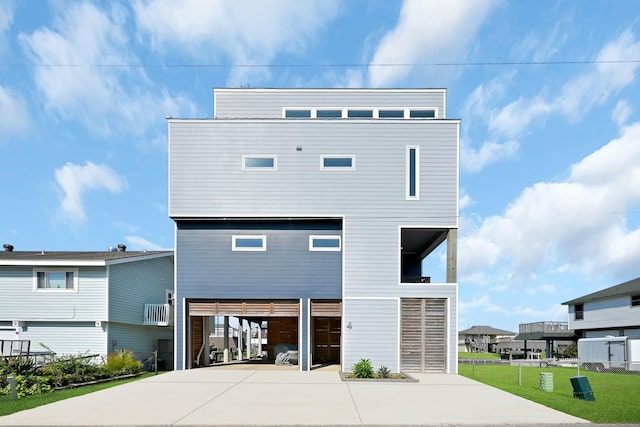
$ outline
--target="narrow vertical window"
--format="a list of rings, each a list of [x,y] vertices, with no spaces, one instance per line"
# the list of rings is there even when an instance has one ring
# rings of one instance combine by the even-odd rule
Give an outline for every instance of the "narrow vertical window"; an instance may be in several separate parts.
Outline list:
[[[419,146],[408,146],[407,149],[407,166],[406,164],[407,172],[406,183],[407,185],[406,198],[410,200],[415,199],[419,199]]]

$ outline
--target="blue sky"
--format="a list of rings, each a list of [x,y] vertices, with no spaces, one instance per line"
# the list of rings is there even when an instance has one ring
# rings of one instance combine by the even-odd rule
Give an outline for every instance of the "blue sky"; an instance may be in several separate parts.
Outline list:
[[[213,117],[213,87],[447,87],[447,117],[461,119],[461,177],[458,271],[460,304],[459,329],[482,324],[515,331],[520,322],[567,319],[567,310],[560,302],[640,276],[640,0],[538,1],[405,0],[160,1],[94,2],[54,0],[0,1],[0,239],[20,250],[102,250],[123,242],[131,250],[173,249],[173,224],[167,215],[167,128],[165,117]]]

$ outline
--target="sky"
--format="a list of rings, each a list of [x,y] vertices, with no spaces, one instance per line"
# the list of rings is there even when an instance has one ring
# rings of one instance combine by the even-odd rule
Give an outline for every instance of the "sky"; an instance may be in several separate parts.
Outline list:
[[[123,242],[129,250],[174,249],[174,226],[167,213],[167,117],[212,118],[214,87],[447,88],[447,117],[460,119],[460,211],[458,241],[459,329],[485,324],[517,332],[519,323],[567,320],[567,308],[560,303],[640,276],[640,0],[537,1],[529,0],[275,0],[265,1],[132,0],[128,1],[0,0],[0,243],[12,243],[16,250],[74,251],[103,250]],[[435,266],[425,266],[423,274],[438,277]]]

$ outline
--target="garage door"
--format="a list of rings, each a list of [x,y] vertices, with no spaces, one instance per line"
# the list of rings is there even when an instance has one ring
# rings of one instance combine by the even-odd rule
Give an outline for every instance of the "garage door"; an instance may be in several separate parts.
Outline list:
[[[408,371],[435,372],[444,372],[446,368],[446,299],[415,299],[401,299],[401,369]]]

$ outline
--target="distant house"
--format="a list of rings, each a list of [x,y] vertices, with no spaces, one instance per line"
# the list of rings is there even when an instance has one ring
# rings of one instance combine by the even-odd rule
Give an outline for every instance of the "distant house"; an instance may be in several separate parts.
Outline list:
[[[59,355],[93,354],[104,356],[111,352],[124,349],[132,350],[139,359],[147,359],[158,346],[167,353],[163,357],[170,358],[173,330],[171,313],[174,288],[174,257],[172,251],[133,252],[120,245],[118,249],[101,252],[35,252],[15,251],[8,243],[0,254],[0,340],[29,340],[31,352],[50,350]]]
[[[458,333],[459,343],[459,351],[464,352],[495,352],[495,345],[502,342],[509,342],[515,337],[516,333],[510,331],[494,328],[490,326],[473,326]]]
[[[569,328],[574,330],[578,338],[590,338],[603,337],[608,335],[617,336],[626,336],[634,338],[640,338],[640,277],[632,280],[564,302],[563,305],[568,305],[569,317]]]

